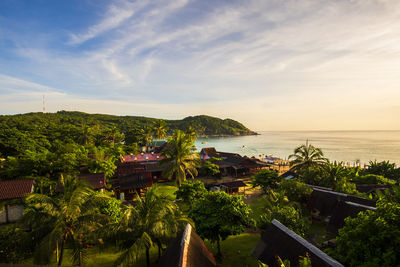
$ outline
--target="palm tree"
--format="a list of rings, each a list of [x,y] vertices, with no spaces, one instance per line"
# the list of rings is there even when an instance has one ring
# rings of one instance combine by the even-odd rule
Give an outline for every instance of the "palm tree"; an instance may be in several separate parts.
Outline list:
[[[194,145],[194,140],[190,136],[179,130],[177,130],[171,138],[169,138],[167,145],[162,151],[162,155],[165,158],[161,160],[160,164],[167,165],[165,170],[163,174],[170,179],[175,178],[177,183],[180,186],[184,180],[185,181],[188,173],[193,179],[198,173],[196,168],[199,164],[199,161],[197,153],[192,153],[192,149]]]
[[[166,122],[162,120],[158,120],[155,125],[154,128],[154,137],[159,140],[165,138],[166,136],[167,129],[165,123]]]
[[[85,234],[92,232],[102,227],[101,222],[105,217],[95,212],[95,208],[100,199],[109,199],[107,195],[95,192],[85,183],[75,178],[62,178],[61,181],[64,190],[62,195],[56,198],[47,196],[42,194],[31,194],[26,199],[28,206],[24,213],[23,222],[28,223],[32,228],[34,235],[42,237],[38,247],[35,252],[35,261],[41,263],[48,263],[53,251],[57,250],[57,257],[58,267],[62,264],[64,248],[68,242],[73,250],[73,261],[74,265],[82,265],[84,260],[83,247]],[[61,251],[58,257],[58,249]]]
[[[148,147],[151,142],[152,142],[153,138],[153,133],[151,128],[147,128],[145,131],[143,138],[144,138],[145,146],[146,148],[146,152],[148,152]]]
[[[150,266],[150,248],[156,244],[159,249],[159,258],[161,254],[161,247],[164,240],[175,235],[184,225],[188,220],[180,216],[178,206],[169,198],[163,195],[157,194],[157,187],[153,185],[142,200],[137,194],[134,206],[130,205],[126,206],[124,216],[117,230],[117,234],[123,252],[114,264],[118,266],[126,266],[135,262],[142,251],[145,251],[147,266]]]
[[[344,167],[342,162],[338,163],[335,161],[333,164],[328,162],[328,163],[324,165],[324,172],[326,173],[328,180],[328,181],[333,188],[336,189],[337,183],[346,176],[347,172],[346,168]]]
[[[290,163],[291,167],[290,169],[294,171],[301,172],[308,170],[310,168],[315,168],[320,169],[327,161],[323,154],[322,150],[313,146],[313,145],[309,144],[307,139],[306,143],[298,147],[294,150],[294,154],[290,155],[288,159],[291,160]]]
[[[197,138],[197,134],[196,130],[193,126],[189,126],[187,130],[186,129],[186,134],[190,136],[191,138],[195,140]]]

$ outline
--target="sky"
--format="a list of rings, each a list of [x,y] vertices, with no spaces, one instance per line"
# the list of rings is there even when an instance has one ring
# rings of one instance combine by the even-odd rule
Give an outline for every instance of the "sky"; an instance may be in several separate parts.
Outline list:
[[[45,95],[46,111],[75,110],[91,113],[146,116],[167,119],[177,119],[201,114],[238,120],[253,130],[400,130],[400,1],[396,0],[292,0],[228,1],[216,0],[141,0],[137,1],[119,0],[0,0],[0,114],[13,114],[42,111],[42,97]]]

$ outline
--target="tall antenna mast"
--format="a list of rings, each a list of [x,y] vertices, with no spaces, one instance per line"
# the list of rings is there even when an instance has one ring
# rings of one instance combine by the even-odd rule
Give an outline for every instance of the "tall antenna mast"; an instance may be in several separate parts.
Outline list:
[[[42,100],[43,98],[42,105],[42,112],[45,113],[46,113],[45,100],[45,95],[43,95],[43,96]]]

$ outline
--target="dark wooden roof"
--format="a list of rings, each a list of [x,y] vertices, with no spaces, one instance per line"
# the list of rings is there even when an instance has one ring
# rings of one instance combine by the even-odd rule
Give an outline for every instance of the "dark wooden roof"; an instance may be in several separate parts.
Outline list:
[[[86,174],[79,174],[77,177],[77,178],[85,181],[93,187],[93,189],[100,189],[104,187],[106,181],[105,180],[105,174],[103,173],[88,173]]]
[[[158,262],[158,266],[163,267],[211,267],[216,266],[216,262],[211,252],[208,250],[203,241],[195,232],[193,228],[188,224],[185,229],[185,230],[178,234],[178,236],[171,242],[162,256]]]
[[[339,229],[343,227],[344,225],[344,219],[348,217],[356,217],[359,212],[368,210],[375,211],[377,211],[375,207],[359,204],[348,201],[338,201],[332,216],[331,217],[327,226],[327,230],[334,233],[337,233]]]
[[[359,204],[369,206],[375,206],[375,202],[372,200],[366,199],[359,197],[351,195],[340,193],[334,191],[330,191],[317,188],[314,187],[310,198],[308,202],[308,208],[311,209],[318,210],[322,216],[327,216],[332,215],[339,200],[340,201],[348,201]]]
[[[0,200],[14,199],[18,199],[23,198],[28,194],[33,192],[34,180],[32,179],[17,179],[19,180],[14,180],[0,181]]]
[[[325,267],[327,266],[342,267],[343,265],[329,256],[307,241],[286,227],[277,220],[273,220],[271,224],[263,234],[261,239],[254,249],[253,254],[258,260],[271,266],[275,266],[276,263],[275,256],[279,256],[283,260],[289,260],[293,266],[297,266],[299,260],[299,256],[305,256],[308,252],[313,267]]]
[[[230,182],[225,182],[220,184],[224,186],[225,186],[229,188],[233,188],[246,187],[246,184],[242,181],[234,181]]]

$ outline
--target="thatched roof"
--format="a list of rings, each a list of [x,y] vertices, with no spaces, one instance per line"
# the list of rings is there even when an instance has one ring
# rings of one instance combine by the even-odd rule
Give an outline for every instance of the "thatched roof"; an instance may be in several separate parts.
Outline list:
[[[338,201],[338,202],[327,226],[327,230],[334,233],[337,233],[339,229],[343,227],[344,225],[344,219],[348,217],[356,217],[359,212],[368,210],[375,211],[377,211],[375,207],[363,205],[355,203],[348,201]]]
[[[329,256],[307,241],[286,227],[277,220],[273,220],[271,224],[263,234],[261,239],[254,249],[252,254],[260,261],[274,267],[276,264],[276,256],[279,256],[283,260],[289,260],[292,266],[297,266],[300,256],[305,256],[308,252],[313,267],[325,267],[329,266],[342,267],[343,265]]]
[[[162,256],[159,261],[158,266],[163,267],[212,267],[216,266],[216,262],[211,252],[209,252],[202,239],[197,235],[192,227],[188,224],[183,232],[182,232],[171,242]]]

